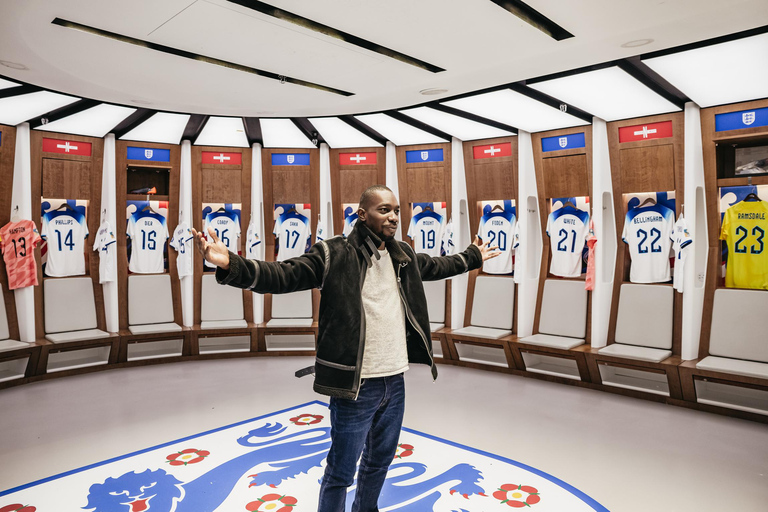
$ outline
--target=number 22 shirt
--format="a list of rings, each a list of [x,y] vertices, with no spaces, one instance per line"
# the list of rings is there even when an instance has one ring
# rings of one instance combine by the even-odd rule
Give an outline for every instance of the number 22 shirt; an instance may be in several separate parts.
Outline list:
[[[720,239],[725,240],[728,246],[728,257],[726,271],[726,287],[762,289],[768,289],[768,256],[766,234],[768,230],[768,203],[761,201],[742,201],[726,210],[724,215]]]
[[[622,237],[623,241],[628,244],[631,260],[630,281],[634,283],[654,283],[670,281],[671,277],[669,257],[674,234],[674,211],[660,204],[655,204],[645,207],[631,209],[626,213]]]
[[[164,272],[164,252],[165,243],[169,236],[165,217],[150,210],[133,213],[128,222],[126,233],[131,239],[131,258],[129,264],[129,270],[134,273],[140,273],[144,274]]]
[[[10,290],[32,286],[36,286],[38,282],[37,275],[37,267],[34,255],[34,248],[42,242],[41,238],[35,225],[31,220],[23,220],[16,222],[11,222],[0,228],[0,246],[2,250],[7,271]]]

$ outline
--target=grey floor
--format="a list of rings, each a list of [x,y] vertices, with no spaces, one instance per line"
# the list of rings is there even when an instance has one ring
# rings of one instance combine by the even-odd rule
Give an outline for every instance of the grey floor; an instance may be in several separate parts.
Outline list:
[[[405,426],[533,466],[572,484],[614,512],[681,511],[768,512],[768,429],[766,425],[589,390],[496,373],[440,365],[440,378],[434,384],[426,367],[414,366],[407,374],[407,398]],[[0,392],[0,491],[116,456],[313,400],[328,401],[311,390],[311,376],[296,380],[292,372],[313,362],[303,358],[257,358],[181,363],[109,371],[20,386]]]

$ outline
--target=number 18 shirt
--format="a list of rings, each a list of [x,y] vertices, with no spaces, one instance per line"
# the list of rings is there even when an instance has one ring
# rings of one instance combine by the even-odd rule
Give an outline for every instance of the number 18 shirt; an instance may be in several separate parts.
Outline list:
[[[765,247],[768,242],[765,235],[768,230],[768,203],[761,201],[741,201],[727,210],[724,215],[720,238],[726,241],[728,248],[728,258],[726,272],[726,287],[768,289],[768,252]]]
[[[589,230],[589,213],[570,206],[565,206],[554,211],[549,215],[547,225],[547,233],[550,238],[551,254],[550,274],[562,277],[580,277],[582,268],[582,253]]]
[[[628,245],[631,260],[630,281],[634,283],[652,283],[665,282],[671,279],[669,256],[674,234],[674,211],[658,203],[650,206],[632,209],[626,214],[622,238]]]
[[[34,255],[34,248],[42,242],[41,238],[32,220],[22,220],[18,222],[8,223],[0,229],[0,246],[2,250],[7,271],[10,290],[32,286],[36,286],[38,282],[37,275],[37,267]]]
[[[129,270],[134,273],[164,273],[164,258],[163,254],[165,243],[169,236],[165,217],[148,209],[147,211],[134,213],[129,219],[126,233],[131,239],[131,257],[129,265]]]

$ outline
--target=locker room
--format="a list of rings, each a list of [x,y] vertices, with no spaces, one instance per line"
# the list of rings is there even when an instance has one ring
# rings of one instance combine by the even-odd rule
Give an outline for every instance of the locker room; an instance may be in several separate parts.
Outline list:
[[[438,281],[422,265],[423,289],[430,324],[422,344],[431,364],[408,363],[402,430],[377,504],[381,511],[491,512],[519,508],[537,511],[766,511],[768,499],[768,3],[763,0],[702,0],[557,2],[545,0],[400,1],[188,0],[117,2],[110,0],[12,0],[0,3],[0,463],[0,512],[316,511],[331,433],[330,396],[312,390],[328,367],[322,348],[324,305],[325,279],[286,293],[257,293],[261,269],[250,287],[228,286],[227,272],[205,260],[194,244],[197,231],[260,268],[289,266],[325,253],[324,270],[333,269],[328,246],[349,246],[366,225],[360,194],[375,184],[388,186],[400,206],[394,240],[407,244],[417,262],[464,261],[465,271]],[[470,267],[465,256],[474,243],[495,247],[499,255]],[[357,480],[347,493],[346,510],[352,510]]]

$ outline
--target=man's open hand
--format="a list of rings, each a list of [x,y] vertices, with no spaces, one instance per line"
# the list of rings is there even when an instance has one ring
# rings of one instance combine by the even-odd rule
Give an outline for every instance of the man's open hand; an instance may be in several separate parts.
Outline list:
[[[498,250],[498,246],[489,246],[489,242],[481,243],[478,237],[476,236],[473,243],[477,246],[481,253],[483,261],[499,256],[502,252]]]
[[[212,264],[225,270],[229,270],[229,252],[227,247],[217,236],[215,232],[212,228],[208,228],[208,234],[209,240],[206,240],[202,232],[198,232],[194,229],[191,230],[195,241],[195,245],[205,260]]]

